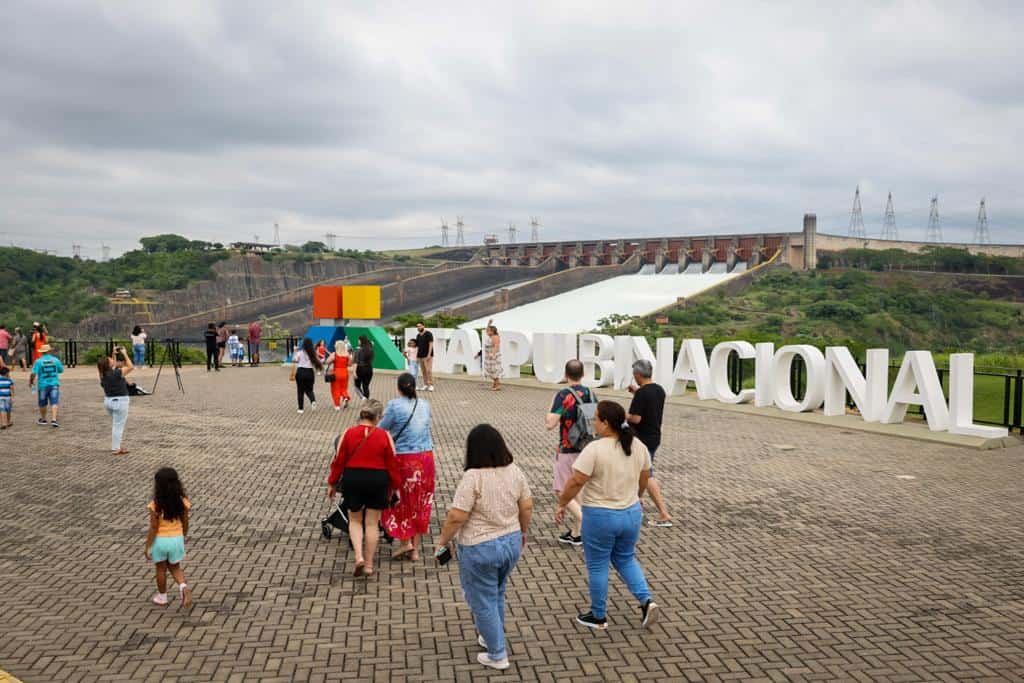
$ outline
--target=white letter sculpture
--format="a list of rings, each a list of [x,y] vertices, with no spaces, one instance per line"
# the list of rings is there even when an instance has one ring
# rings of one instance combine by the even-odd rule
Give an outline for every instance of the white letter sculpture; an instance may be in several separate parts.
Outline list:
[[[468,375],[478,375],[482,374],[481,358],[477,355],[481,350],[480,339],[475,332],[463,329],[451,330],[451,334],[443,354],[436,360],[438,372],[452,374],[458,365],[463,367]],[[435,340],[435,351],[437,345]]]
[[[825,371],[825,359],[820,350],[810,345],[788,345],[779,349],[776,353],[774,361],[773,379],[774,401],[777,407],[787,412],[801,412],[812,411],[820,407],[824,399],[824,387],[823,378]],[[795,356],[800,356],[804,362],[806,370],[806,390],[802,401],[796,401],[790,386],[790,368]]]
[[[583,384],[589,387],[600,387],[612,384],[615,376],[615,363],[613,359],[614,341],[611,336],[602,334],[584,334],[579,337],[579,351],[578,358],[583,363],[584,371]]]
[[[714,397],[721,402],[734,404],[751,402],[754,398],[755,389],[741,389],[738,393],[734,393],[729,385],[728,368],[728,359],[734,350],[740,359],[755,358],[755,347],[746,341],[729,341],[717,344],[713,349],[710,360],[710,375]]]
[[[502,331],[500,335],[501,341],[501,355],[504,368],[503,377],[511,379],[519,379],[521,375],[521,366],[529,363],[531,355],[531,344],[530,339],[525,333],[514,331]]]
[[[672,382],[663,387],[669,395],[685,394],[688,382],[692,380],[695,384],[698,399],[705,400],[714,398],[711,382],[709,365],[702,340],[696,339],[684,339],[675,365]]]
[[[967,353],[951,354],[949,361],[950,365],[949,387],[950,399],[949,409],[950,417],[949,433],[986,438],[999,438],[1008,436],[1007,428],[1002,427],[986,426],[973,424],[973,381],[974,355]]]
[[[889,400],[880,421],[885,424],[902,423],[909,405],[922,405],[929,429],[933,431],[946,431],[949,426],[949,413],[931,352],[918,350],[906,353],[895,380]]]
[[[755,344],[755,387],[754,406],[759,407],[768,407],[774,404],[773,376],[774,344],[769,342]]]
[[[576,358],[577,350],[576,346],[577,340],[576,335],[560,333],[536,333],[533,339],[533,364],[534,374],[540,382],[551,384],[556,384],[563,381],[566,361]]]
[[[849,392],[863,419],[868,422],[876,422],[880,420],[885,408],[888,390],[888,350],[882,349],[867,350],[866,367],[866,380],[847,347],[826,347],[827,370],[824,409],[825,416],[835,416],[844,415],[846,411],[845,396]]]

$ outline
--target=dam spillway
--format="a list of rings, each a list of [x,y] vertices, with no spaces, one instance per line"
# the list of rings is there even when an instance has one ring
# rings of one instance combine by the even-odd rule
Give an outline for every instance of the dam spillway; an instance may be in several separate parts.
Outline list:
[[[549,332],[576,333],[597,329],[599,319],[615,314],[634,316],[645,315],[675,303],[679,297],[688,297],[715,286],[735,277],[739,273],[717,272],[678,274],[670,273],[655,274],[648,269],[634,274],[622,275],[494,314],[492,319],[499,330],[508,329],[526,333]],[[489,316],[479,318],[460,325],[464,329],[478,329],[486,326]]]

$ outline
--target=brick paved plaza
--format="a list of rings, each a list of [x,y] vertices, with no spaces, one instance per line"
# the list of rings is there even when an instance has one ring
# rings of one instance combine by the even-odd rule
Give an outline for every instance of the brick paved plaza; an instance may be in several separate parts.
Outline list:
[[[469,381],[442,381],[432,396],[439,471],[434,533],[459,475],[464,435],[477,422],[490,421],[503,431],[529,477],[537,503],[530,544],[510,582],[508,630],[512,669],[499,673],[480,668],[469,610],[461,600],[455,565],[389,563],[385,546],[377,578],[352,579],[346,544],[318,536],[330,439],[353,420],[354,411],[334,413],[321,382],[321,410],[297,416],[285,370],[269,368],[183,371],[184,398],[166,372],[154,397],[132,399],[124,458],[109,456],[109,424],[93,370],[70,370],[65,381],[62,430],[36,427],[25,375],[17,374],[15,429],[0,433],[0,669],[24,681],[209,680],[553,680],[846,679],[876,680],[1017,679],[1024,677],[1024,457],[1020,448],[982,452],[689,406],[669,405],[658,471],[679,524],[673,529],[644,529],[639,554],[664,615],[652,632],[637,629],[639,612],[617,578],[613,578],[607,632],[588,632],[571,619],[587,602],[581,551],[557,544],[549,475],[554,438],[540,427],[551,397],[548,389],[513,387],[497,395]],[[196,592],[192,610],[153,607],[152,568],[142,555],[152,474],[164,463],[178,467],[194,504],[186,573]],[[393,376],[377,376],[378,397],[394,397]],[[143,370],[141,384],[149,386],[153,370]]]

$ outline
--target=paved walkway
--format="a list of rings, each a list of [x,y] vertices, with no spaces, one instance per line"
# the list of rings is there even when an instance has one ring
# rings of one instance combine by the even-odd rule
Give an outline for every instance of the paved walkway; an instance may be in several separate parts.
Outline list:
[[[292,388],[281,368],[244,369],[213,374],[186,369],[184,398],[166,374],[154,397],[133,399],[126,443],[133,453],[118,460],[109,455],[109,428],[95,375],[83,369],[71,371],[65,384],[63,429],[36,427],[22,374],[13,429],[0,434],[0,669],[29,683],[56,680],[369,680],[373,681],[790,679],[933,680],[972,678],[1020,679],[1024,668],[1024,459],[1020,448],[982,452],[688,406],[669,406],[659,473],[680,523],[674,530],[644,529],[639,555],[663,609],[663,619],[650,633],[637,629],[639,611],[613,577],[608,631],[596,634],[575,626],[570,617],[587,603],[581,551],[556,544],[549,487],[553,437],[539,429],[551,392],[519,387],[495,394],[472,382],[443,381],[430,399],[434,409],[439,468],[438,513],[446,509],[461,469],[462,445],[469,427],[486,419],[502,429],[531,482],[538,503],[531,543],[510,583],[508,628],[513,668],[503,673],[485,671],[472,661],[477,652],[470,616],[457,587],[457,566],[389,564],[387,548],[376,580],[351,580],[345,544],[321,541],[318,530],[329,441],[354,415],[326,410],[296,415]],[[186,570],[197,601],[191,610],[153,608],[151,568],[142,556],[152,472],[165,463],[178,467],[195,504]],[[393,378],[379,377],[375,389],[392,398]]]

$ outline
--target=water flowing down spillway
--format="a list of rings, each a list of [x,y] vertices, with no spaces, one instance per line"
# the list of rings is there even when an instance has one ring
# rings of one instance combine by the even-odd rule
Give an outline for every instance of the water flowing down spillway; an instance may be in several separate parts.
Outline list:
[[[648,271],[613,278],[495,314],[493,318],[498,329],[516,330],[526,333],[547,332],[579,333],[597,328],[599,319],[615,314],[635,316],[648,314],[676,302],[679,297],[688,297],[735,277],[736,273],[727,273],[723,262],[721,272],[715,272],[713,264],[711,273],[694,273],[688,268],[685,274],[653,273],[653,267]],[[477,329],[486,326],[488,316],[459,325],[466,329]]]

